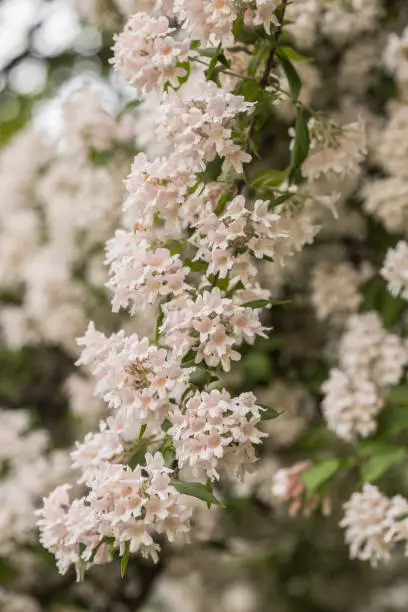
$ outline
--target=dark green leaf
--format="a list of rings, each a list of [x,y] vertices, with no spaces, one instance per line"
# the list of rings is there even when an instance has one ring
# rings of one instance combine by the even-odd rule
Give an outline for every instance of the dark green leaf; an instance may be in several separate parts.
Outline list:
[[[279,50],[280,53],[283,53],[284,56],[294,61],[300,61],[307,62],[312,60],[312,58],[304,55],[296,51],[291,47],[287,46],[282,46]]]
[[[196,354],[196,352],[192,349],[190,349],[183,358],[181,362],[183,366],[184,365],[191,363],[189,362],[194,362]]]
[[[204,272],[206,271],[208,267],[208,263],[200,261],[194,261],[188,258],[186,259],[185,259],[183,263],[191,269],[191,271],[196,272]]]
[[[208,504],[221,505],[220,501],[214,496],[212,492],[208,490],[207,486],[203,484],[195,482],[185,482],[174,480],[170,482],[176,489],[179,493],[191,496],[200,499]]]
[[[408,385],[403,385],[399,386],[393,387],[389,389],[387,395],[387,399],[390,403],[395,404],[406,406],[408,407]]]
[[[254,309],[260,309],[265,308],[271,304],[270,300],[260,299],[259,300],[255,300],[244,303],[240,306],[245,307],[246,307]]]
[[[289,86],[292,94],[296,101],[297,97],[298,98],[302,85],[300,78],[296,70],[291,61],[281,54],[279,54],[280,63],[283,69],[288,80]]]
[[[341,466],[341,462],[340,459],[335,458],[321,461],[301,473],[301,478],[309,494],[313,493],[319,489],[323,485],[333,476],[338,472]]]
[[[155,332],[155,343],[159,345],[160,337],[160,328],[163,322],[164,318],[164,314],[160,304],[160,309],[159,314],[157,318]]]
[[[220,197],[217,203],[217,205],[215,209],[214,208],[214,213],[218,216],[222,214],[225,208],[225,206],[228,201],[231,197],[232,196],[232,192],[227,192]]]
[[[292,178],[295,172],[302,164],[307,157],[309,150],[310,143],[308,126],[302,110],[299,109],[295,124],[295,138],[291,155],[291,176]]]
[[[401,464],[406,459],[406,451],[402,448],[391,448],[390,450],[374,455],[362,466],[361,471],[362,480],[365,482],[375,482],[379,478],[389,469],[394,466]]]
[[[281,415],[283,413],[281,413],[270,407],[262,404],[259,405],[264,409],[261,414],[261,420],[265,421],[267,420],[271,420],[275,419]]]
[[[288,173],[288,170],[281,171],[281,170],[268,169],[259,173],[254,179],[251,184],[251,187],[256,188],[262,188],[278,186],[282,184],[287,177]]]
[[[130,554],[130,543],[131,542],[127,541],[125,543],[123,557],[122,555],[121,562],[121,574],[122,578],[124,577],[126,572],[129,560]]]

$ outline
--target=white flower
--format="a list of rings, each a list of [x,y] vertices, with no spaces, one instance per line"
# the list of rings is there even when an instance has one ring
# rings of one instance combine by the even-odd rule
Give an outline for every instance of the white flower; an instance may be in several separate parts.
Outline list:
[[[194,163],[197,169],[205,169],[205,164],[214,160],[217,154],[224,159],[224,171],[228,171],[232,165],[238,173],[242,171],[242,163],[248,163],[251,159],[251,155],[241,150],[232,140],[232,124],[238,113],[250,114],[255,104],[247,101],[241,96],[234,95],[225,88],[219,87],[211,81],[200,85],[198,92],[190,95],[172,91],[165,95],[158,119],[157,133],[159,137],[163,136],[171,136],[178,154],[186,157]]]
[[[262,408],[256,404],[256,398],[251,392],[233,398],[225,391],[212,390],[214,391],[197,393],[187,401],[185,413],[177,408],[169,419],[174,423],[168,433],[173,437],[176,454],[180,467],[187,466],[192,468],[194,475],[198,478],[206,477],[219,479],[219,469],[227,466],[232,474],[241,475],[246,471],[250,463],[255,460],[252,445],[260,444],[262,439],[266,434],[262,433],[256,426],[260,423]]]
[[[178,399],[184,391],[190,372],[188,368],[181,368],[179,363],[164,349],[160,349],[153,345],[149,345],[147,337],[140,340],[136,333],[126,337],[123,331],[116,334],[112,334],[109,338],[95,331],[93,324],[91,323],[84,337],[78,340],[79,345],[85,347],[77,364],[89,364],[97,381],[96,385],[95,394],[104,399],[111,407],[134,406],[138,407],[146,401],[152,411],[159,406],[161,400]]]
[[[388,283],[388,287],[390,291],[394,296],[401,295],[404,299],[408,300],[408,244],[404,241],[399,241],[395,248],[388,250],[381,270],[381,274]]]
[[[353,375],[338,369],[331,369],[329,378],[322,387],[324,398],[322,404],[323,413],[329,428],[335,432],[338,436],[347,440],[353,440],[357,435],[366,437],[374,433],[377,426],[376,417],[383,406],[384,402],[374,382],[365,379],[357,375]]]
[[[195,299],[182,296],[162,306],[164,318],[160,331],[164,334],[166,344],[172,347],[176,356],[182,357],[192,349],[195,353],[196,364],[204,360],[211,367],[215,367],[220,363],[225,371],[229,371],[231,360],[240,360],[240,355],[233,347],[241,344],[244,340],[252,344],[257,336],[265,337],[265,328],[259,320],[259,309],[253,309],[237,305],[232,299],[223,297],[219,289],[215,288],[210,291],[205,291]]]
[[[408,183],[405,178],[391,177],[366,182],[362,190],[362,194],[365,199],[364,204],[365,211],[379,219],[389,233],[399,233],[408,227]]]
[[[404,368],[408,362],[408,348],[399,336],[387,332],[384,328],[377,313],[373,311],[358,315],[354,315],[349,319],[346,331],[340,342],[339,349],[340,364],[342,368],[349,372],[353,377],[370,380],[381,388],[397,384],[401,378]]]
[[[139,95],[150,91],[154,88],[161,87],[168,81],[175,87],[178,83],[178,78],[185,76],[185,69],[178,67],[179,63],[184,61],[188,58],[189,40],[180,42],[170,36],[174,31],[169,25],[168,19],[164,17],[154,18],[145,13],[138,12],[130,17],[122,33],[115,39],[113,63],[121,76],[138,89]]]
[[[316,311],[317,318],[323,320],[330,318],[337,323],[344,323],[348,316],[356,312],[362,299],[362,296],[359,290],[362,283],[368,279],[369,271],[366,266],[366,269],[356,270],[350,263],[345,261],[336,263],[321,261],[314,268],[312,272],[311,285],[311,299]]]
[[[379,562],[390,561],[392,546],[388,536],[389,527],[387,523],[387,516],[391,507],[391,501],[382,494],[376,486],[365,484],[362,492],[353,493],[349,501],[344,504],[345,515],[340,525],[346,529],[345,539],[350,548],[350,557],[371,562],[372,566],[377,566]]]
[[[272,494],[274,495],[283,501],[291,501],[289,512],[291,515],[295,515],[300,509],[302,505],[301,499],[305,491],[305,486],[301,479],[301,473],[306,470],[312,465],[310,461],[303,461],[295,464],[288,468],[284,468],[280,469],[274,474],[273,479]]]
[[[322,122],[312,117],[308,123],[311,138],[309,155],[302,168],[304,174],[309,180],[314,180],[325,174],[331,176],[344,176],[350,173],[355,173],[359,165],[363,160],[367,152],[366,137],[364,123],[360,121],[341,126],[330,121]]]
[[[148,234],[142,231],[127,232],[123,230],[117,230],[114,238],[107,242],[107,250],[106,264],[110,265],[110,280],[106,285],[114,294],[112,305],[113,312],[118,312],[121,307],[130,307],[132,314],[161,298],[165,296],[176,295],[188,289],[185,279],[190,270],[188,267],[184,266],[179,255],[171,255],[169,250],[165,248],[156,248],[150,243]]]

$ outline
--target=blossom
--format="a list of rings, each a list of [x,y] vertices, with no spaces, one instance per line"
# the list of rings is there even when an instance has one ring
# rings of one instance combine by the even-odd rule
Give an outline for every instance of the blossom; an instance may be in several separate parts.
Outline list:
[[[106,563],[110,559],[109,546],[103,542],[106,537],[123,556],[126,544],[130,553],[136,553],[156,559],[160,547],[153,537],[163,533],[172,541],[175,537],[182,536],[189,528],[190,511],[183,503],[180,496],[170,482],[170,469],[166,467],[163,457],[158,452],[154,456],[148,453],[146,457],[146,466],[133,468],[121,464],[113,465],[107,463],[89,479],[89,493],[84,497],[75,499],[70,503],[67,486],[57,487],[45,501],[43,508],[37,512],[42,544],[55,555],[61,573],[65,573],[71,564],[75,565],[78,573],[81,564]]]
[[[236,361],[240,359],[240,354],[233,348],[245,341],[252,344],[257,336],[265,337],[265,328],[259,320],[259,309],[253,309],[235,304],[233,300],[222,296],[221,292],[217,287],[210,291],[206,290],[195,299],[182,295],[171,302],[167,303],[162,306],[164,317],[160,330],[168,346],[174,347],[174,352],[179,358],[185,356],[191,349],[195,354],[195,363],[203,361],[212,368],[220,364],[226,372],[230,370],[230,360]]]
[[[280,469],[274,474],[272,492],[273,494],[283,501],[290,501],[289,514],[294,515],[298,513],[302,505],[301,498],[305,491],[305,486],[301,479],[302,472],[308,469],[312,465],[310,461],[303,461],[295,464],[288,468],[284,468]]]
[[[362,194],[364,198],[364,210],[380,220],[389,233],[398,233],[407,226],[408,220],[408,186],[406,180],[396,177],[389,177],[366,182],[362,190]]]
[[[114,312],[118,312],[121,307],[131,306],[132,313],[164,296],[177,295],[189,288],[185,279],[190,270],[188,266],[184,266],[179,254],[172,255],[167,248],[153,248],[146,233],[142,231],[128,232],[118,229],[114,238],[108,241],[106,262],[110,267],[110,279],[106,285],[114,292],[112,307]]]
[[[359,290],[361,285],[368,277],[370,273],[369,265],[359,271],[347,262],[343,262],[335,263],[322,261],[315,266],[312,273],[311,284],[311,299],[316,311],[317,319],[324,320],[330,318],[335,322],[344,323],[350,315],[356,312],[362,300],[362,296]]]
[[[218,216],[210,209],[204,211],[196,224],[196,234],[190,239],[198,248],[195,259],[203,260],[209,263],[207,274],[213,274],[218,273],[221,278],[225,278],[236,264],[239,253],[247,248],[258,260],[266,256],[271,257],[275,255],[274,245],[277,239],[288,238],[288,233],[280,227],[281,216],[277,213],[268,210],[269,202],[261,200],[254,201],[253,210],[246,208],[245,198],[239,194],[227,204],[223,213]]]
[[[408,28],[405,28],[400,37],[394,33],[389,36],[387,45],[384,52],[383,58],[385,67],[391,72],[394,73],[397,79],[401,84],[405,85],[408,80],[408,62],[407,58],[408,42]]]
[[[167,17],[152,17],[145,13],[139,12],[130,17],[122,33],[115,38],[113,63],[116,69],[122,77],[137,88],[140,94],[144,94],[154,88],[161,87],[167,82],[177,86],[179,77],[185,76],[185,69],[178,65],[187,59],[189,48],[189,40],[179,42],[170,36],[174,31],[169,25]]]
[[[377,313],[373,311],[358,315],[354,315],[349,319],[345,333],[340,341],[339,350],[340,363],[342,368],[349,372],[355,377],[371,380],[381,388],[397,384],[402,376],[404,368],[408,362],[408,349],[399,336],[387,332],[383,327]]]
[[[242,172],[242,164],[251,161],[251,156],[234,143],[232,136],[232,122],[239,113],[250,114],[255,103],[245,101],[243,96],[234,95],[225,88],[217,86],[213,81],[202,83],[197,93],[188,95],[172,91],[165,94],[158,119],[157,135],[171,136],[178,154],[188,156],[198,169],[204,169],[206,163],[213,161],[217,155],[224,159],[224,171],[233,166],[237,173]]]
[[[134,159],[130,173],[125,182],[128,195],[124,204],[125,216],[130,219],[131,224],[135,224],[145,227],[152,227],[154,220],[158,217],[171,226],[182,227],[186,224],[183,207],[188,198],[189,191],[196,181],[189,162],[185,161],[180,155],[172,154],[168,158],[162,157],[156,158],[152,161],[148,161],[145,154],[140,153]],[[187,215],[186,221],[191,220]]]
[[[408,244],[404,241],[399,241],[394,249],[388,249],[381,271],[381,274],[388,283],[389,291],[395,296],[400,294],[404,299],[408,299]]]
[[[322,386],[324,397],[322,404],[322,408],[328,427],[340,437],[349,441],[354,439],[356,435],[367,437],[374,433],[377,426],[376,417],[384,404],[384,400],[374,382],[355,374],[351,374],[336,368],[331,370],[328,380]]]
[[[83,338],[78,339],[78,343],[83,349],[78,364],[90,365],[96,380],[95,394],[102,398],[113,408],[117,409],[123,406],[137,406],[143,416],[142,406],[146,405],[153,411],[160,408],[161,402],[171,399],[179,399],[185,389],[190,370],[182,367],[167,351],[150,344],[147,338],[139,339],[136,333],[126,337],[123,331],[108,337],[96,330],[91,322]]]
[[[174,12],[183,23],[183,26],[193,38],[208,41],[214,44],[222,43],[226,45],[233,43],[232,26],[237,17],[243,16],[246,24],[263,25],[267,33],[271,34],[271,24],[277,26],[278,22],[274,13],[279,3],[275,0],[257,0],[253,2],[246,0],[240,3],[229,0],[218,1],[214,0],[174,0]]]
[[[350,557],[370,561],[373,566],[377,566],[379,562],[390,561],[392,548],[389,536],[389,527],[387,523],[387,516],[391,508],[391,501],[378,490],[377,486],[365,484],[362,492],[354,492],[349,501],[344,504],[345,515],[340,524],[346,531],[345,538],[350,547]]]
[[[367,151],[366,138],[364,125],[362,120],[342,126],[330,121],[320,121],[312,117],[308,123],[311,138],[309,155],[303,166],[303,172],[308,179],[313,180],[325,174],[343,176],[355,172],[359,164],[364,158]]]
[[[172,424],[169,433],[173,438],[177,458],[180,466],[190,466],[197,478],[204,477],[212,479],[219,479],[219,468],[228,466],[228,470],[233,474],[242,474],[255,459],[253,445],[260,444],[262,439],[266,434],[262,433],[257,427],[261,419],[262,408],[256,404],[256,398],[251,392],[232,398],[226,390],[197,393],[186,402],[185,413],[177,408],[170,417]]]

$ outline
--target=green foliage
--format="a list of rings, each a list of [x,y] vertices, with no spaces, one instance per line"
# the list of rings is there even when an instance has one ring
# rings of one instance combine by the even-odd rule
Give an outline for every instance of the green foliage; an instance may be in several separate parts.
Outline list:
[[[288,80],[290,90],[295,100],[299,97],[302,85],[300,78],[295,68],[282,49],[279,49],[277,52],[282,67]]]
[[[124,545],[124,551],[121,560],[121,574],[122,578],[125,576],[130,556],[130,542],[127,540]]]
[[[301,473],[301,478],[309,495],[318,491],[333,478],[341,468],[342,464],[340,459],[336,458],[331,458],[314,463],[311,467]]]
[[[406,452],[403,448],[399,448],[380,441],[376,445],[374,441],[370,447],[363,447],[362,455],[366,454],[369,448],[369,455],[366,461],[361,465],[361,477],[363,482],[367,482],[374,483],[386,472],[391,468],[399,465],[406,460]]]
[[[261,414],[261,418],[263,421],[272,420],[273,420],[279,417],[282,413],[281,413],[274,409],[269,406],[268,406],[261,404],[261,407],[264,409]]]
[[[304,115],[304,112],[302,108],[298,108],[297,118],[295,124],[295,137],[291,154],[290,174],[290,178],[293,182],[299,174],[300,168],[308,155],[310,143],[309,133],[307,121]]]
[[[214,495],[207,485],[195,482],[184,482],[176,480],[172,480],[171,483],[179,493],[197,498],[205,502],[210,505],[221,505],[221,503]]]

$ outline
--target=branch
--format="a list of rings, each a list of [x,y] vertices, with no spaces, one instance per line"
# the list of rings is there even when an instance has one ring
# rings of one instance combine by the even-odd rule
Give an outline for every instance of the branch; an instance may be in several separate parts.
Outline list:
[[[286,8],[287,8],[288,0],[283,0],[279,24],[276,32],[275,39],[268,56],[264,71],[259,84],[262,90],[266,89],[268,82],[270,73],[274,65],[276,51],[279,45],[283,29],[284,20]],[[246,152],[249,152],[251,147],[251,142],[254,132],[256,120],[256,115],[254,115],[248,131],[246,147]]]

